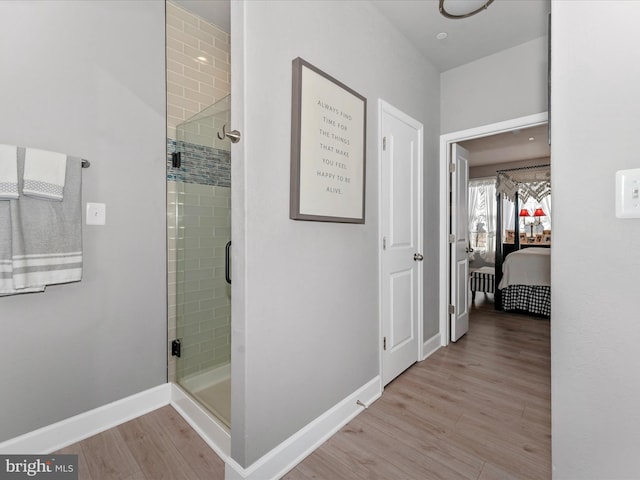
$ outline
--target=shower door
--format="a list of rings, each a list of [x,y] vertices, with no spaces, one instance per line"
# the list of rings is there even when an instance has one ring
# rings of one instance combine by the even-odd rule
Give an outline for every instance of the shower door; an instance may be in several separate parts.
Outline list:
[[[230,428],[230,311],[231,285],[226,280],[225,270],[227,247],[230,237],[230,142],[221,133],[224,126],[228,127],[230,118],[230,97],[226,97],[177,127],[173,164],[168,170],[175,197],[175,292],[176,332],[179,354],[176,363],[176,379],[178,384],[226,425]]]

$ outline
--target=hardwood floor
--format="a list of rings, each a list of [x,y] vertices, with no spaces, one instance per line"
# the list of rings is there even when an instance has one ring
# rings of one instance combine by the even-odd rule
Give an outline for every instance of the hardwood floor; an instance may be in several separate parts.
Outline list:
[[[387,480],[452,479],[494,480],[551,479],[550,428],[550,353],[549,320],[495,311],[480,293],[472,310],[469,332],[458,342],[439,350],[425,361],[413,366],[387,386],[382,397],[285,476],[286,480],[382,479]],[[153,412],[66,448],[58,453],[78,453],[80,480],[97,480],[224,479],[224,464],[170,406]]]
[[[78,455],[79,480],[205,480],[224,479],[224,463],[172,407],[167,406],[65,448],[55,453]]]
[[[286,480],[331,479],[471,479],[476,480],[551,479],[550,372],[550,349],[549,320],[495,311],[491,302],[486,302],[480,293],[472,310],[470,330],[460,341],[438,351],[426,360],[412,367],[387,386],[382,397],[285,476]]]

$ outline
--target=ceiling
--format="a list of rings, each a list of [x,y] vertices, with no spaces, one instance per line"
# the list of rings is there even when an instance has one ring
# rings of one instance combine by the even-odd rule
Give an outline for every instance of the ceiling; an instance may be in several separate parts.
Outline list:
[[[439,0],[370,0],[383,15],[402,32],[413,45],[441,72],[445,71],[546,35],[548,30],[548,15],[550,11],[550,0],[496,0],[486,9],[469,18],[461,19],[447,19],[439,13]],[[530,129],[505,133],[464,142],[463,146],[470,152],[469,166],[478,166],[518,161],[551,156],[548,141],[547,124]],[[483,4],[484,0],[445,0],[445,8],[452,12],[462,4],[475,4],[475,8]],[[440,40],[435,37],[440,33],[447,33],[446,39]]]
[[[545,124],[525,129],[520,129],[495,135],[465,141],[459,143],[470,152],[469,161],[470,166],[481,166],[546,157],[550,157],[550,148],[548,142],[548,134],[547,125]]]
[[[230,34],[230,0],[170,0],[174,3],[215,25],[219,27],[226,32]]]
[[[485,10],[469,18],[452,20],[444,17],[438,12],[439,0],[369,0],[394,26],[399,29],[416,48],[441,72],[521,44],[547,34],[548,14],[550,10],[550,0],[496,0]],[[175,3],[229,32],[230,28],[230,0],[171,0]],[[484,0],[445,0],[445,8],[454,11],[461,4],[482,4]],[[448,35],[444,40],[438,40],[435,35],[445,31]]]
[[[486,9],[471,17],[463,19],[447,19],[439,13],[439,0],[371,0],[381,13],[407,37],[440,72],[447,70],[526,42],[547,35],[548,15],[550,11],[550,0],[496,0]],[[451,9],[465,3],[483,5],[482,0],[445,0],[445,9]],[[444,40],[438,40],[435,35],[445,31],[448,35]]]
[[[447,19],[439,13],[439,0],[370,0],[373,5],[421,52],[438,71],[442,72],[546,35],[551,0],[496,0],[486,9],[471,17],[463,19]],[[470,162],[473,166],[549,156],[547,142],[546,125],[543,132],[516,135],[509,133],[466,142],[465,145],[471,154]],[[229,32],[230,28],[229,13],[231,0],[171,0],[184,8]],[[483,5],[483,0],[445,0],[445,8],[452,13],[463,4]],[[442,32],[448,36],[441,41],[435,37]],[[535,137],[534,141],[529,141],[528,137]]]

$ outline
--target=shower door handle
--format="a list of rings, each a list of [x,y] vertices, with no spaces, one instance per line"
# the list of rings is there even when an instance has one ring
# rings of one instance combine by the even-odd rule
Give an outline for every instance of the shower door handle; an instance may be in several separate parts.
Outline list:
[[[227,283],[231,285],[230,268],[230,255],[231,241],[228,241],[225,248],[225,278]]]

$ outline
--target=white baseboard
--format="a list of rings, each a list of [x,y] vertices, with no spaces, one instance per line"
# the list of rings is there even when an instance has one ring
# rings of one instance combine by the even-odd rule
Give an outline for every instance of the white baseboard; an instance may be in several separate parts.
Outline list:
[[[226,463],[225,480],[260,480],[280,478],[361,412],[365,408],[355,403],[359,401],[368,406],[382,395],[380,375],[364,385],[245,469],[230,457],[230,434],[226,428],[176,385],[169,383],[161,385],[0,443],[0,454],[48,454],[114,427],[164,406],[171,404],[208,444]]]
[[[187,394],[176,384],[171,384],[171,405],[185,420],[216,453],[225,463],[229,461],[230,457],[230,434],[228,430],[222,423],[209,413]]]
[[[441,334],[439,333],[424,342],[423,347],[423,356],[422,360],[426,359],[436,351],[442,346]]]
[[[280,478],[311,453],[363,410],[362,406],[355,403],[359,400],[367,406],[381,396],[381,378],[377,376],[316,419],[266,454],[247,468],[243,468],[230,457],[227,461],[225,471],[225,480],[263,480]]]
[[[169,404],[171,396],[170,384],[164,384],[91,410],[0,443],[0,454],[48,454],[116,426]]]

